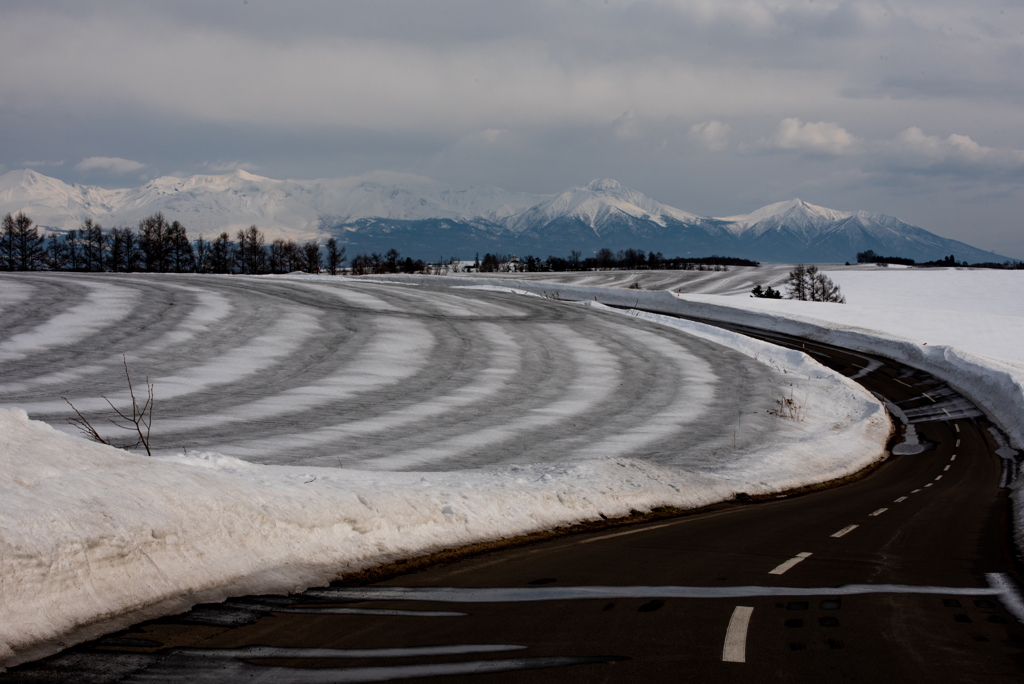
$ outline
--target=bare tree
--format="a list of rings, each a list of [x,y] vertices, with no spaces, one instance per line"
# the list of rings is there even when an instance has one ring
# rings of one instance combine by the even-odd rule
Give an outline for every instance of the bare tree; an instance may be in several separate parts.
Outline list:
[[[209,267],[210,243],[204,240],[203,236],[201,233],[195,242],[194,263],[194,271],[197,273],[208,273]]]
[[[46,250],[46,260],[47,264],[51,270],[60,270],[64,267],[65,261],[65,246],[57,233],[51,233],[46,236],[48,243]]]
[[[142,220],[139,225],[139,240],[141,249],[144,255],[146,271],[163,273],[168,270],[170,254],[170,244],[169,225],[160,211],[153,215]]]
[[[803,264],[798,264],[794,269],[790,271],[786,282],[787,292],[787,298],[803,301],[808,300],[808,276],[807,267]]]
[[[256,225],[251,225],[248,229],[238,231],[236,238],[238,242],[237,251],[237,259],[240,272],[248,274],[259,274],[265,271],[266,254],[264,249],[265,241],[264,235]]]
[[[213,273],[222,274],[231,273],[233,266],[232,261],[233,249],[233,245],[227,232],[222,232],[212,244],[210,250],[210,268]]]
[[[807,266],[799,264],[788,274],[787,283],[787,298],[806,301],[845,303],[845,298],[840,291],[840,287],[814,265]]]
[[[79,270],[81,263],[81,253],[77,229],[70,229],[65,236],[64,243],[68,267],[73,271]]]
[[[68,423],[75,426],[89,438],[101,443],[123,449],[133,449],[143,445],[148,456],[152,456],[150,445],[150,435],[152,423],[152,415],[154,403],[154,385],[146,377],[146,383],[148,394],[145,402],[140,404],[133,387],[126,359],[123,354],[124,369],[132,402],[131,416],[119,409],[106,397],[102,397],[116,414],[127,424],[123,424],[111,418],[107,420],[117,427],[135,433],[136,441],[128,443],[116,444],[101,436],[96,429],[82,413],[65,397],[61,398],[76,412],[77,418],[67,418]]]
[[[169,266],[177,273],[189,272],[193,270],[194,255],[192,246],[188,239],[186,228],[176,219],[168,228]]]

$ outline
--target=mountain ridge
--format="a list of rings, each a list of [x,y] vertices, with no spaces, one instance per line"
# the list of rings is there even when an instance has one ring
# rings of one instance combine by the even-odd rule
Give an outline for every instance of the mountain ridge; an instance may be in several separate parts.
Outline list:
[[[489,186],[451,188],[423,176],[382,171],[346,178],[304,180],[275,180],[240,170],[231,173],[157,177],[136,188],[110,189],[62,182],[27,168],[0,175],[0,214],[24,212],[43,228],[67,231],[89,217],[106,225],[131,225],[158,211],[183,223],[193,236],[233,232],[256,223],[272,238],[321,239],[332,234],[353,253],[394,249],[421,258],[491,252],[561,254],[577,248],[587,254],[602,248],[638,248],[671,256],[705,256],[716,253],[765,261],[853,261],[857,252],[867,250],[925,261],[952,255],[970,262],[1003,261],[1008,258],[936,235],[891,216],[863,211],[838,211],[795,199],[769,204],[745,215],[705,217],[659,202],[610,178],[602,178],[553,194],[516,193]]]

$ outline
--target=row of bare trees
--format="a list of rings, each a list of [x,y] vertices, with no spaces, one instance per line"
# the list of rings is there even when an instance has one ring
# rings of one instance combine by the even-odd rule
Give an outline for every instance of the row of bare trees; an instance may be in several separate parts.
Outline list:
[[[316,273],[325,270],[335,275],[346,260],[346,248],[338,246],[335,238],[330,238],[322,249],[315,240],[300,244],[292,240],[277,239],[268,244],[262,231],[255,225],[238,231],[234,239],[225,231],[211,241],[201,236],[191,241],[184,226],[177,220],[168,222],[160,212],[145,218],[134,229],[128,226],[105,229],[91,218],[85,220],[78,229],[42,235],[29,217],[20,213],[5,216],[0,231],[0,270],[17,271],[46,270],[182,273],[188,272],[261,274],[300,271]]]

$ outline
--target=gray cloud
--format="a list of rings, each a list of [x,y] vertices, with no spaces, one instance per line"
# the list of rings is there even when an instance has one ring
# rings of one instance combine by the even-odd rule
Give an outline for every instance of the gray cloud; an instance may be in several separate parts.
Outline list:
[[[960,231],[956,212],[996,186],[1000,194],[985,199],[992,229],[1024,256],[1024,236],[1010,237],[1024,203],[1015,151],[1024,149],[1019,106],[1024,97],[1024,7],[999,0],[965,3],[948,0],[873,1],[803,0],[660,0],[599,2],[524,0],[513,5],[455,0],[267,3],[261,0],[216,3],[48,2],[13,0],[0,7],[5,32],[0,57],[9,67],[0,72],[0,164],[19,169],[26,159],[84,158],[99,153],[126,160],[145,159],[147,174],[248,169],[273,177],[343,176],[379,169],[427,174],[452,183],[492,183],[514,189],[549,192],[602,175],[616,178],[671,204],[701,213],[737,213],[813,190],[817,204],[905,213],[931,230]],[[113,167],[45,167],[68,181],[110,183]]]
[[[760,140],[758,146],[767,149],[790,150],[837,156],[861,152],[863,144],[862,139],[850,133],[836,122],[801,122],[797,117],[788,117],[780,122],[778,129],[772,136]]]
[[[145,164],[132,160],[116,157],[105,157],[96,156],[85,158],[74,167],[79,171],[91,171],[100,170],[115,174],[122,174],[140,170],[145,168]]]

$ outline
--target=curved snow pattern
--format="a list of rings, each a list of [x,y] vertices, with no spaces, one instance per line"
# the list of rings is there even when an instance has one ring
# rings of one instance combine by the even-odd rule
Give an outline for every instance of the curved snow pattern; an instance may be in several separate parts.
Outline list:
[[[18,407],[66,432],[77,434],[65,421],[72,411],[59,397],[65,396],[109,437],[117,439],[103,395],[121,407],[130,406],[120,356],[125,354],[138,386],[148,375],[156,389],[153,447],[160,453],[215,452],[265,464],[295,464],[389,470],[453,470],[508,463],[556,462],[585,457],[629,456],[666,464],[706,467],[709,456],[719,452],[739,450],[776,441],[781,422],[768,416],[779,373],[743,354],[658,325],[596,313],[542,299],[490,292],[403,287],[347,280],[219,277],[73,276],[62,274],[0,279],[0,289],[16,285],[20,295],[5,312],[0,341],[0,407]]]

